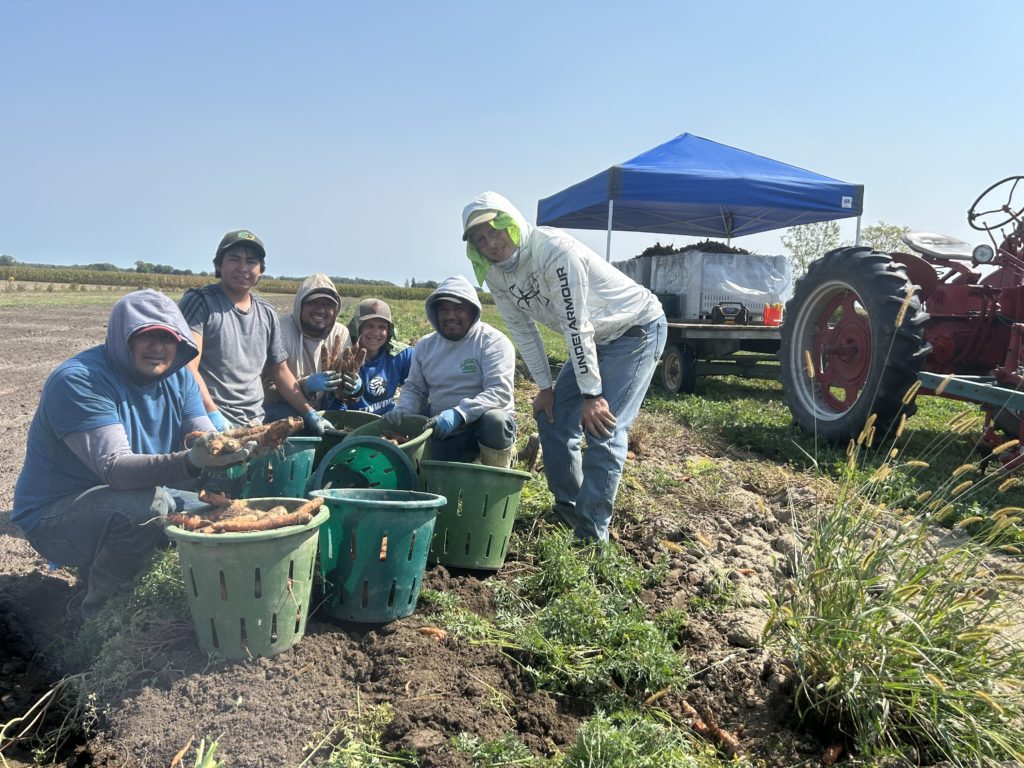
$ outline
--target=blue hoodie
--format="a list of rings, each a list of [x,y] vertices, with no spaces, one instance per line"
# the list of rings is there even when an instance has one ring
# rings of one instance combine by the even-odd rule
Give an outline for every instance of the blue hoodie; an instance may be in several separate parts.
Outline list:
[[[168,454],[182,449],[185,423],[206,416],[196,381],[185,366],[198,353],[188,327],[176,304],[158,291],[144,290],[127,294],[112,307],[104,344],[88,349],[59,365],[45,381],[38,408],[30,425],[24,466],[15,488],[12,521],[28,532],[36,524],[46,506],[63,497],[106,483],[64,443],[69,434],[120,425],[134,454]],[[155,325],[170,327],[180,336],[175,360],[169,370],[156,380],[144,380],[136,373],[128,343],[129,337],[138,330]]]

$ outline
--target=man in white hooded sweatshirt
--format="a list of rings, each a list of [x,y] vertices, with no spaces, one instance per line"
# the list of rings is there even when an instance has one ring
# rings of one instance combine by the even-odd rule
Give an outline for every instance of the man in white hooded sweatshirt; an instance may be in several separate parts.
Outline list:
[[[463,238],[478,281],[485,281],[539,391],[532,404],[539,430],[548,485],[555,498],[554,515],[572,527],[578,538],[607,540],[614,502],[627,450],[628,431],[637,414],[666,341],[667,327],[664,311],[656,297],[567,233],[551,227],[532,227],[508,200],[495,192],[484,192],[467,205],[462,213]],[[564,335],[570,356],[554,384],[537,322]],[[587,450],[580,451],[584,428],[587,434]]]

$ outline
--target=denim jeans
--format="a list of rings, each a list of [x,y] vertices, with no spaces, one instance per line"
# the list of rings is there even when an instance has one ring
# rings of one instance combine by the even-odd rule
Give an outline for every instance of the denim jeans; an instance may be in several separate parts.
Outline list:
[[[82,493],[65,496],[49,506],[41,519],[26,535],[27,540],[40,554],[57,565],[76,566],[87,579],[88,589],[82,608],[83,617],[92,618],[117,587],[131,580],[140,569],[149,553],[167,540],[159,518],[173,512],[193,509],[201,504],[194,493],[159,487],[131,490],[115,490],[107,486],[96,486]]]
[[[611,437],[603,438],[587,434],[585,451],[580,450],[583,433],[581,423],[582,397],[571,361],[563,366],[554,386],[554,422],[549,424],[543,413],[536,414],[547,483],[555,499],[554,513],[558,518],[572,527],[576,536],[582,539],[607,540],[614,502],[626,457],[629,429],[637,415],[666,342],[667,326],[665,317],[639,327],[637,335],[625,335],[596,347],[603,395],[616,419],[616,426]]]
[[[430,438],[430,456],[432,460],[456,462],[470,462],[479,457],[479,444],[499,450],[507,448],[514,444],[516,437],[516,426],[513,413],[501,409],[491,409],[478,419],[444,438]]]

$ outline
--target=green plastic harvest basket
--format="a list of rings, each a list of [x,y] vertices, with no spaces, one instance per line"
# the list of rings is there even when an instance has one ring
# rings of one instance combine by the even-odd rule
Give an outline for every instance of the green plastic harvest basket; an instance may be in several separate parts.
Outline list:
[[[323,497],[331,515],[322,530],[320,561],[325,593],[323,608],[330,617],[343,621],[381,623],[408,616],[414,611],[419,593],[437,511],[446,502],[443,496],[413,491],[344,488],[319,490],[310,494]]]
[[[448,566],[485,570],[498,570],[503,566],[524,482],[532,476],[528,472],[464,463],[424,460],[421,465],[422,488],[426,492],[444,495],[447,501],[437,518],[429,556],[430,560]]]
[[[366,411],[332,410],[318,412],[336,429],[348,432],[368,423],[379,420],[380,416]],[[315,473],[326,453],[341,442],[347,435],[333,434],[329,432],[323,435],[314,455],[313,466],[313,472]]]
[[[292,436],[288,438],[281,450],[253,458],[245,464],[203,471],[202,487],[211,490],[223,491],[234,499],[247,499],[277,497],[286,498],[303,498],[313,471],[315,453],[321,437]]]
[[[405,415],[396,426],[382,418],[354,429],[346,440],[359,436],[370,436],[379,437],[385,433],[396,433],[408,438],[407,442],[398,446],[412,461],[417,472],[423,459],[429,457],[428,446],[433,430],[425,427],[427,417],[419,415]]]
[[[319,512],[309,524],[248,533],[205,534],[167,525],[165,533],[177,543],[183,578],[200,648],[229,660],[273,656],[289,648],[302,638],[306,624],[320,526],[329,519],[328,509],[322,505]],[[306,502],[300,498],[247,499],[247,506],[263,510],[280,505],[292,511]]]

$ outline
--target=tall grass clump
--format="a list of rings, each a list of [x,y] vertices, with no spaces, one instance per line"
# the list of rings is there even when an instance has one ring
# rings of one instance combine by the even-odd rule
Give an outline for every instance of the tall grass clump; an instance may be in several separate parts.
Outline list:
[[[1013,596],[1002,591],[1022,578],[1010,568],[998,573],[990,563],[991,553],[979,542],[936,535],[922,515],[894,515],[872,500],[873,483],[845,487],[837,502],[817,511],[803,536],[803,552],[793,563],[793,576],[776,599],[766,635],[795,671],[797,711],[810,721],[835,729],[865,761],[914,749],[923,763],[945,760],[955,766],[996,765],[999,761],[1024,758],[1024,652],[1015,634]],[[876,481],[886,474],[876,470]]]

